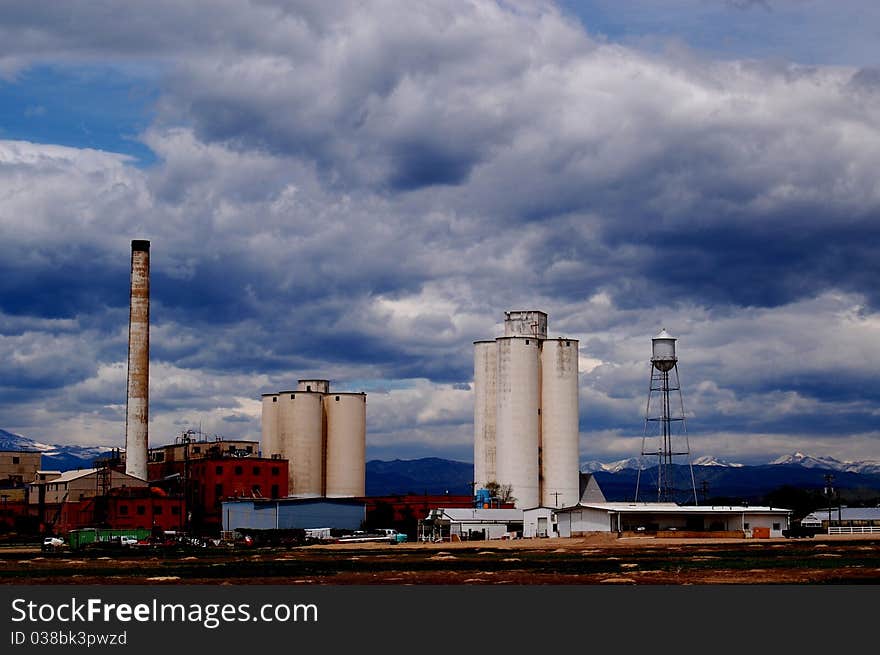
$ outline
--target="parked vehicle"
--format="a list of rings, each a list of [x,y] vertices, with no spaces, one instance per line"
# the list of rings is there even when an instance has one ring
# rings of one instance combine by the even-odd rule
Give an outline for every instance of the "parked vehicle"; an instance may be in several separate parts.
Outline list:
[[[798,524],[794,524],[790,528],[782,530],[782,535],[786,538],[813,538],[815,535],[823,532],[822,528],[819,527],[805,526]]]
[[[62,539],[55,537],[46,537],[43,541],[41,550],[46,551],[52,551],[63,548],[65,543]]]

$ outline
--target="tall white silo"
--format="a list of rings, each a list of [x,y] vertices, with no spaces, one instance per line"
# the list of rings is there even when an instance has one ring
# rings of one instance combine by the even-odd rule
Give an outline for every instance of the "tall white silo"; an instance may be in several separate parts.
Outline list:
[[[560,338],[542,341],[541,366],[541,390],[542,505],[549,507],[563,507],[575,505],[579,499],[579,413],[578,390],[578,340]]]
[[[327,430],[326,448],[325,493],[326,497],[359,497],[365,495],[366,393],[331,393],[324,396]]]
[[[497,343],[493,341],[474,341],[474,392],[475,398],[474,421],[474,481],[478,488],[482,488],[489,482],[497,480],[496,457],[496,391],[497,369]]]
[[[511,485],[516,508],[529,508],[539,505],[540,499],[538,454],[540,423],[539,411],[540,403],[540,341],[534,338],[516,337],[500,337],[496,339],[497,347],[496,408],[496,458],[497,482],[502,485]]]
[[[297,386],[297,390],[302,391],[322,393],[328,393],[330,384],[328,380],[324,379],[299,379]]]
[[[278,412],[279,438],[283,456],[288,459],[289,483],[289,491],[290,495],[309,496],[322,496],[323,420],[322,394],[311,392],[285,391],[279,393],[279,408]]]
[[[261,396],[262,401],[261,422],[261,450],[262,456],[268,458],[281,453],[278,438],[278,393],[268,393]]]

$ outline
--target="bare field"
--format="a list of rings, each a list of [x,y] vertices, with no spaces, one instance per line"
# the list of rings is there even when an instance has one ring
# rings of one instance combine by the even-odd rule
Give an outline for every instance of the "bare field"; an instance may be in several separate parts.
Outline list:
[[[813,539],[785,540],[617,538],[611,535],[596,535],[584,538],[394,545],[374,544],[343,544],[289,548],[257,548],[238,550],[195,550],[178,554],[136,549],[99,553],[41,553],[36,549],[0,549],[0,584],[392,584],[482,585],[599,584],[880,584],[880,535],[820,536]]]

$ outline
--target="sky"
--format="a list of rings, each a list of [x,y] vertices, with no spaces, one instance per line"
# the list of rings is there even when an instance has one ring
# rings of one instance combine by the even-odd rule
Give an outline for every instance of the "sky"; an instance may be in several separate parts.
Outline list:
[[[795,451],[852,460],[880,459],[880,257],[880,65],[876,60],[880,5],[872,1],[764,0],[565,0],[557,3],[471,0],[293,2],[228,0],[131,2],[0,2],[0,427],[48,443],[123,446],[124,439],[130,240],[151,240],[151,444],[163,445],[190,427],[229,438],[260,438],[260,394],[292,387],[298,378],[330,378],[335,389],[368,392],[368,458],[439,457],[473,461],[473,341],[500,335],[505,309],[541,309],[549,314],[549,334],[580,339],[580,459],[610,461],[639,454],[649,382],[651,337],[665,327],[676,337],[691,453],[753,464]]]

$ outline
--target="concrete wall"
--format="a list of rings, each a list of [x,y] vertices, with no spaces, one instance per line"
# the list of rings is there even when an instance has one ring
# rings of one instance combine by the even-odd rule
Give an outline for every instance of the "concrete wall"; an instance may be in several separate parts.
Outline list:
[[[523,511],[523,538],[547,537],[551,538],[560,536],[558,532],[555,528],[556,524],[554,511],[550,508],[544,507],[540,507]]]
[[[23,483],[28,483],[34,481],[36,473],[40,469],[41,457],[41,453],[37,452],[7,451],[2,451],[0,454],[0,484],[11,479]]]
[[[743,518],[744,522],[748,524],[750,530],[756,527],[770,528],[770,538],[778,537],[782,537],[782,530],[788,528],[787,519],[785,516],[779,516],[755,514],[750,514],[746,513]],[[778,528],[774,529],[774,525],[778,525]]]
[[[450,525],[450,535],[456,535],[466,539],[471,532],[479,533],[483,531],[486,539],[501,539],[508,532],[507,528],[507,524],[497,524],[458,522],[452,522]]]
[[[608,512],[603,510],[584,508],[569,511],[570,523],[566,529],[571,533],[564,536],[579,536],[586,532],[610,532],[611,528]]]

